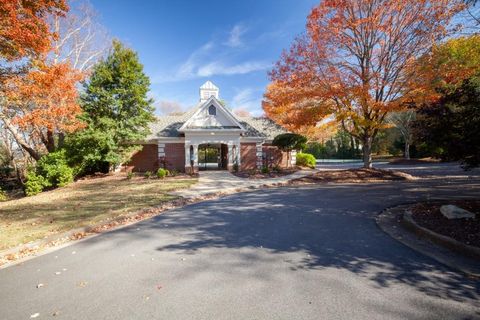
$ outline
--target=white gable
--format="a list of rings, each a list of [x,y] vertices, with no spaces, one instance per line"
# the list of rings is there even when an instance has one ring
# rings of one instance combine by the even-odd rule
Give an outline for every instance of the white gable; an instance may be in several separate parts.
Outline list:
[[[201,105],[191,118],[186,121],[180,129],[179,131],[198,130],[206,130],[217,129],[246,131],[243,127],[232,113],[219,102],[218,99],[212,96]]]

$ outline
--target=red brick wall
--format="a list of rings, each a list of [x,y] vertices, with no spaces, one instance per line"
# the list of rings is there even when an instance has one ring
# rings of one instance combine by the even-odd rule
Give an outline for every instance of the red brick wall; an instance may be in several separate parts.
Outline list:
[[[139,172],[152,171],[152,172],[157,170],[159,166],[158,155],[158,146],[155,144],[145,144],[142,149],[134,154],[129,162],[126,166],[126,170],[129,171]]]
[[[240,148],[241,166],[240,170],[249,170],[256,169],[256,163],[257,159],[256,152],[256,144],[254,143],[241,143]]]
[[[142,150],[134,154],[130,161],[126,166],[126,170],[128,171],[132,170],[136,172],[155,171],[160,167],[164,165],[162,161],[165,161],[165,167],[170,170],[174,169],[183,172],[185,171],[185,154],[184,143],[165,143],[165,160],[158,160],[158,146],[155,144],[148,144],[144,145]],[[241,170],[247,170],[256,169],[257,165],[256,147],[256,143],[241,143],[240,147],[241,165]],[[275,166],[286,167],[287,165],[287,153],[281,151],[276,147],[269,145],[263,145],[262,151],[267,153],[268,165],[271,167]],[[266,164],[264,159],[264,165]]]
[[[183,172],[185,171],[185,143],[165,143],[165,165],[168,170],[174,169]]]
[[[269,167],[277,166],[282,167],[284,168],[287,167],[287,156],[288,156],[287,152],[283,152],[276,147],[271,145],[264,144],[262,148],[262,151],[267,154],[268,164]],[[263,165],[267,165],[265,162]]]

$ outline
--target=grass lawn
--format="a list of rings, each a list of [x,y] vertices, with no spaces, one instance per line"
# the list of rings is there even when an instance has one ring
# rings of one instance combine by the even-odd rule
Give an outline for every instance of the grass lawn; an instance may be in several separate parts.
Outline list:
[[[179,177],[165,180],[153,179],[148,180],[138,176],[128,181],[123,174],[75,182],[68,186],[33,196],[0,203],[0,250],[37,240],[53,234],[67,231],[75,228],[93,225],[111,218],[115,218],[133,212],[142,208],[151,207],[178,197],[166,194],[174,190],[186,188],[195,183],[197,179]]]

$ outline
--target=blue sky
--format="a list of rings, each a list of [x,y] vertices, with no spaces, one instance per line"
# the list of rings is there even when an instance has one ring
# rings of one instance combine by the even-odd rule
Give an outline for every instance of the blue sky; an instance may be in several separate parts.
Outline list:
[[[157,114],[170,111],[186,110],[198,102],[198,87],[207,80],[212,80],[220,89],[220,96],[232,109],[243,108],[256,115],[262,114],[261,101],[264,90],[268,82],[267,72],[278,58],[283,48],[288,48],[294,37],[304,31],[306,18],[310,10],[319,1],[307,0],[241,0],[165,1],[91,0],[92,4],[100,14],[101,20],[112,36],[119,39],[130,47],[137,51],[151,81],[151,95],[156,100]]]

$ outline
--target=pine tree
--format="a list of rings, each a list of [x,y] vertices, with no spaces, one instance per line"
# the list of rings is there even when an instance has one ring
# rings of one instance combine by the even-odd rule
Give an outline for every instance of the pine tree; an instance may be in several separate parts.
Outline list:
[[[127,160],[135,149],[140,147],[133,144],[144,139],[149,132],[148,124],[154,120],[153,100],[147,97],[150,84],[150,80],[143,70],[143,66],[139,61],[137,53],[123,45],[119,41],[114,40],[111,52],[107,58],[96,65],[90,78],[85,84],[85,91],[81,96],[81,103],[84,113],[83,117],[89,127],[82,132],[70,138],[70,149],[76,150],[70,155],[74,162],[80,163],[82,172],[87,173],[98,171],[107,171]],[[84,147],[82,151],[77,150],[79,145]]]

